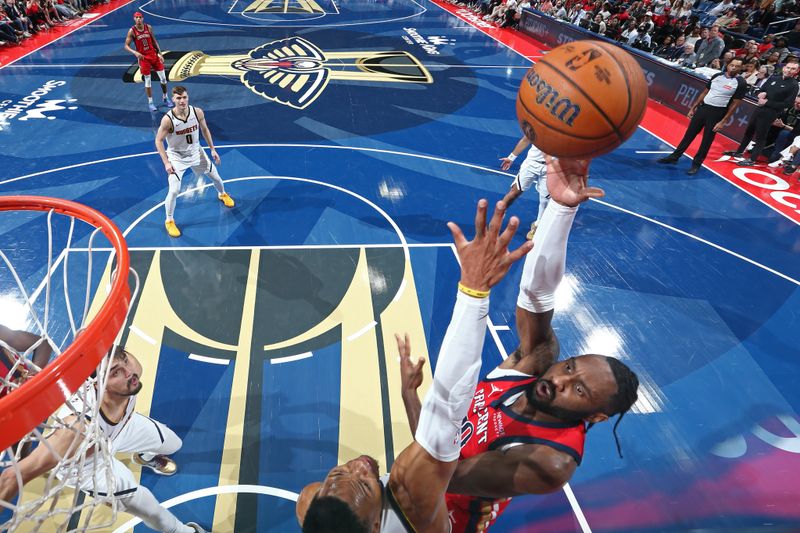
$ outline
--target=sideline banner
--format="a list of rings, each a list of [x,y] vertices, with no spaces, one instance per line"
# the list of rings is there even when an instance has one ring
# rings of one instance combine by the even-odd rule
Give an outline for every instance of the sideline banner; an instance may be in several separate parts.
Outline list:
[[[576,40],[594,39],[609,42],[626,50],[637,60],[644,72],[645,78],[649,86],[649,97],[685,115],[693,104],[699,94],[704,90],[707,80],[689,71],[675,67],[654,56],[611,40],[574,25],[562,22],[535,10],[525,9],[522,16],[519,29],[547,46],[554,47]],[[737,142],[741,139],[756,106],[748,100],[743,100],[721,133]]]

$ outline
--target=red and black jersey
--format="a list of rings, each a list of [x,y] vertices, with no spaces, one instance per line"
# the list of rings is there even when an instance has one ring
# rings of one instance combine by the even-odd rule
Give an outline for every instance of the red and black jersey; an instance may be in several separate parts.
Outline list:
[[[497,369],[478,384],[469,413],[462,426],[460,459],[466,459],[487,451],[498,450],[521,444],[534,444],[548,446],[569,455],[579,464],[583,456],[586,425],[582,422],[576,423],[551,423],[537,421],[514,412],[510,407],[518,395],[526,390],[538,378],[502,369]],[[454,533],[476,532],[488,529],[510,502],[510,498],[496,500],[448,493],[446,498]]]
[[[133,38],[137,51],[143,55],[148,56],[155,56],[158,52],[153,38],[152,27],[148,24],[144,24],[143,30],[138,30],[136,26],[132,26]]]
[[[0,379],[0,398],[10,393],[11,387],[7,384],[11,383],[20,384],[29,376],[31,370],[25,359],[21,357],[16,353],[9,352],[4,348],[0,347]]]

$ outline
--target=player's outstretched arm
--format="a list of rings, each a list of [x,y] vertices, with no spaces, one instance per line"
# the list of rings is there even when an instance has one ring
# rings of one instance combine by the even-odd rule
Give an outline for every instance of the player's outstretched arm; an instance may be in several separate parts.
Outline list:
[[[531,142],[524,135],[518,142],[515,147],[509,155],[505,157],[500,159],[501,163],[501,170],[508,170],[512,166],[514,161],[521,155],[524,150],[530,146]]]
[[[468,410],[478,379],[489,304],[488,297],[490,289],[504,277],[513,263],[531,250],[532,244],[528,242],[512,252],[508,246],[519,224],[518,218],[512,217],[504,231],[500,232],[506,205],[499,201],[487,228],[487,201],[480,200],[475,219],[475,239],[468,241],[459,227],[452,222],[447,224],[453,235],[461,265],[461,279],[452,318],[441,347],[433,382],[423,405],[414,442],[401,453],[392,467],[390,487],[400,506],[419,531],[444,531],[447,521],[444,495],[460,452],[459,434],[462,421]]]
[[[547,157],[547,187],[552,199],[541,218],[534,240],[537,248],[526,258],[521,280],[516,312],[517,331],[520,341],[519,347],[501,364],[500,368],[511,368],[527,374],[540,375],[558,358],[559,343],[551,324],[555,306],[555,292],[563,277],[565,268],[567,241],[578,204],[605,195],[601,189],[588,186],[588,172],[590,160]]]
[[[55,467],[60,459],[75,452],[82,439],[82,427],[59,429],[46,439],[46,444],[41,442],[32,453],[17,463],[17,468],[6,468],[0,475],[0,499],[9,502],[17,495],[21,487],[25,485],[31,480],[41,475]]]

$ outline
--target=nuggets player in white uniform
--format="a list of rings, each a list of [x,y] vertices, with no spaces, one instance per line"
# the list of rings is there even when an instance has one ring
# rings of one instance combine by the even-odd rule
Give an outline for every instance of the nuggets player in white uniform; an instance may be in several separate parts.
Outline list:
[[[162,475],[173,475],[178,466],[167,456],[181,449],[182,441],[174,432],[162,423],[135,412],[136,396],[143,386],[138,377],[142,374],[141,364],[134,356],[120,348],[115,348],[111,368],[100,408],[101,419],[98,424],[112,456],[119,453],[133,453],[133,461]],[[69,485],[90,494],[101,496],[112,494],[117,498],[118,508],[139,518],[151,529],[166,533],[206,533],[204,529],[194,522],[182,523],[166,508],[162,507],[150,491],[137,483],[131,471],[118,459],[112,458],[111,463],[93,464],[94,458],[87,454],[87,461],[80,471],[66,464],[55,474]],[[24,484],[55,467],[59,460],[51,454],[47,446],[40,445],[27,457],[19,462],[17,468]],[[94,384],[84,384],[57,413],[60,418],[70,424],[78,417],[94,412],[88,407],[97,404],[97,392]],[[74,440],[77,434],[71,429],[58,429],[46,438],[49,446],[61,456],[74,452],[78,445]],[[0,473],[0,500],[11,501],[18,491],[16,473],[12,467]],[[107,468],[112,470],[110,477]]]
[[[510,190],[506,194],[503,200],[509,208],[524,191],[534,185],[539,194],[539,204],[537,218],[531,225],[530,231],[526,236],[527,240],[532,240],[538,223],[544,212],[550,197],[547,187],[546,172],[546,155],[523,136],[509,155],[501,159],[501,170],[508,170],[520,154],[529,146],[528,154],[521,164],[519,172],[512,183]]]
[[[182,180],[187,170],[191,169],[198,176],[207,176],[212,182],[218,194],[219,200],[228,208],[234,207],[234,200],[225,192],[224,185],[215,166],[220,164],[220,158],[215,149],[210,131],[206,123],[203,110],[189,105],[189,96],[185,87],[177,86],[172,89],[172,97],[175,107],[163,117],[156,138],[155,144],[168,176],[169,187],[165,203],[166,214],[165,227],[170,237],[179,237],[181,233],[174,220],[173,216]],[[210,149],[213,163],[208,157],[200,145],[199,133],[204,137]],[[168,147],[164,148],[165,139]]]

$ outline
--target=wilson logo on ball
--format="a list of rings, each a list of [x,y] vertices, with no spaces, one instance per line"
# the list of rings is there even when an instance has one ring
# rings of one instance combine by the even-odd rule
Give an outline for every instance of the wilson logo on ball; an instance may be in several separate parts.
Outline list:
[[[532,69],[527,74],[526,79],[529,84],[536,92],[536,97],[535,102],[549,110],[552,115],[565,124],[572,126],[574,121],[579,115],[581,110],[580,106],[572,102],[569,98],[565,97],[559,98],[559,92],[543,79]]]

